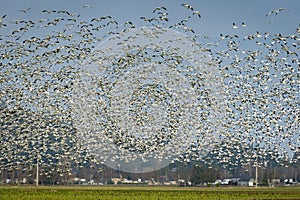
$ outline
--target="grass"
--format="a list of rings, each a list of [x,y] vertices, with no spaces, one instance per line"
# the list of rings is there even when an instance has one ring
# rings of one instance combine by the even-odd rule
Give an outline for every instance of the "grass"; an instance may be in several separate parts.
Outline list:
[[[265,199],[296,199],[300,200],[300,187],[259,188],[237,187],[215,188],[196,188],[192,187],[188,188],[168,187],[132,187],[128,186],[124,187],[120,186],[116,187],[108,187],[104,186],[98,187],[84,187],[78,186],[70,187],[52,186],[54,187],[42,186],[37,187],[31,186],[17,186],[15,187],[0,187],[0,200],[30,199],[35,200],[47,199],[52,200],[78,200],[84,199],[117,200],[157,199],[161,200],[166,199],[182,200],[195,199],[203,199],[207,200],[212,199],[220,199],[224,200],[229,199]]]

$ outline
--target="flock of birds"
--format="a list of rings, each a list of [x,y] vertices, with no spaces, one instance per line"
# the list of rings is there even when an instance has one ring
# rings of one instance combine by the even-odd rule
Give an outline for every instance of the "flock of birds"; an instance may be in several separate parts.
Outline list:
[[[26,15],[30,15],[31,8],[20,10],[25,15],[23,19],[10,21],[8,16],[4,15],[0,18],[0,84],[0,169],[15,169],[21,165],[28,166],[38,162],[50,168],[42,172],[50,176],[54,171],[62,172],[70,161],[82,166],[85,162],[105,163],[116,162],[119,167],[133,162],[154,164],[160,161],[167,164],[174,161],[185,162],[200,160],[210,164],[217,163],[233,166],[254,162],[261,165],[267,165],[267,160],[271,159],[281,163],[290,162],[298,162],[298,158],[292,158],[294,153],[299,152],[300,144],[299,118],[300,114],[299,93],[299,68],[300,26],[295,28],[295,32],[288,35],[256,32],[245,36],[221,34],[217,42],[213,41],[207,36],[199,36],[187,23],[195,17],[202,18],[201,14],[188,4],[180,5],[189,11],[191,15],[170,26],[167,7],[158,7],[153,10],[154,17],[141,17],[142,23],[153,28],[139,28],[131,21],[121,24],[110,16],[106,16],[84,19],[78,14],[63,10],[42,10],[42,19],[27,19]],[[280,8],[269,12],[266,16],[276,15],[286,9]],[[233,29],[246,28],[244,21],[240,26],[233,22]],[[169,40],[164,34],[173,33]],[[184,46],[191,43],[189,49]],[[90,9],[87,4],[83,9]]]

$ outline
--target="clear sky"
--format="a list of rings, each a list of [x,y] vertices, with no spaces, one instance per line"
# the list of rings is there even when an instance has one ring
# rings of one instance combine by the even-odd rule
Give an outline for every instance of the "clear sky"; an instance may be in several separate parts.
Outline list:
[[[131,21],[137,24],[142,21],[138,18],[142,16],[153,17],[153,8],[160,6],[165,6],[168,10],[170,20],[175,22],[188,16],[191,13],[180,4],[185,3],[192,5],[194,9],[200,11],[202,18],[192,20],[190,26],[194,28],[197,33],[217,37],[221,33],[225,34],[240,33],[246,32],[252,33],[256,31],[276,33],[293,33],[300,22],[300,0],[254,0],[250,1],[230,0],[187,0],[183,1],[179,0],[111,0],[107,1],[101,0],[67,1],[53,0],[49,1],[33,0],[25,0],[21,1],[13,0],[1,0],[0,12],[2,17],[5,13],[8,19],[21,19],[26,15],[33,17],[40,18],[42,9],[67,10],[71,12],[80,13],[81,17],[85,17],[89,18],[110,15],[119,22]],[[232,29],[232,23],[236,23],[239,27],[243,21],[248,26],[244,29]],[[276,15],[274,13],[267,17],[266,16],[272,9],[284,8],[286,9]],[[27,13],[20,12],[19,10],[31,8]],[[92,8],[81,8],[85,5],[89,5]]]

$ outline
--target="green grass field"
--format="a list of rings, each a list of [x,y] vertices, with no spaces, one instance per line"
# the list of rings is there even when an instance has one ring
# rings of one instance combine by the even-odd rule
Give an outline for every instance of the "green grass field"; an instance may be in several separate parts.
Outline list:
[[[157,199],[161,200],[166,199],[174,199],[178,200],[185,199],[185,200],[192,199],[223,199],[221,200],[230,199],[265,199],[296,199],[300,200],[300,187],[290,187],[268,188],[250,188],[242,187],[210,188],[192,188],[164,187],[102,187],[104,186],[98,187],[62,187],[58,186],[50,187],[44,187],[24,186],[14,187],[0,187],[0,199],[3,200],[33,199],[39,200],[43,199],[56,200],[68,199],[73,200],[93,199],[106,200],[115,200],[152,199]]]

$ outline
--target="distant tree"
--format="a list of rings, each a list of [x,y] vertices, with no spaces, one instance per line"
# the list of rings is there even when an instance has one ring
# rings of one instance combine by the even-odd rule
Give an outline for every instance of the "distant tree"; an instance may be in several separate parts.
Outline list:
[[[216,169],[212,168],[208,168],[207,166],[203,165],[195,165],[193,168],[191,176],[191,182],[194,184],[198,184],[202,183],[213,182],[217,179],[218,173],[218,171]]]
[[[115,183],[111,180],[113,179],[108,179],[107,184],[112,185]]]

